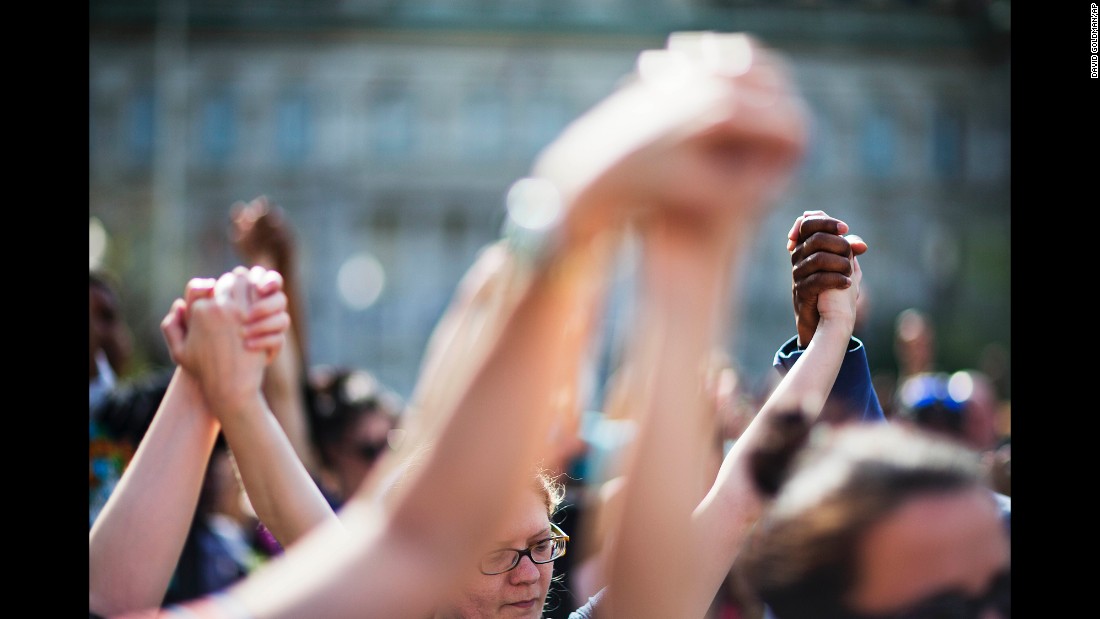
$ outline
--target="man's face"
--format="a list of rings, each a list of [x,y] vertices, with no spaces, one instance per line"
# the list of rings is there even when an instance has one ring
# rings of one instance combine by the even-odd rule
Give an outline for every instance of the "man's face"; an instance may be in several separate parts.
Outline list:
[[[514,569],[501,574],[485,575],[479,572],[475,559],[470,562],[470,575],[457,600],[451,606],[451,611],[443,616],[467,619],[494,619],[515,618],[536,619],[541,617],[553,573],[553,563],[536,565],[525,555]],[[502,548],[523,549],[550,536],[551,530],[544,499],[533,491],[526,493],[492,546],[485,549],[486,553]]]
[[[97,348],[103,350],[115,374],[121,374],[129,360],[131,353],[131,341],[129,333],[122,319],[122,315],[115,296],[111,291],[101,286],[93,284],[90,287],[90,327],[91,353],[93,361]]]

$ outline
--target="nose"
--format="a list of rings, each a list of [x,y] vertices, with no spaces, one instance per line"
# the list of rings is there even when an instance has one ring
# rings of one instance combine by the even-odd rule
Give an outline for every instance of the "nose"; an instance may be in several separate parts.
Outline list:
[[[541,574],[539,566],[534,563],[529,556],[525,555],[520,557],[519,563],[509,572],[510,580],[515,584],[522,584],[536,582],[539,578]]]

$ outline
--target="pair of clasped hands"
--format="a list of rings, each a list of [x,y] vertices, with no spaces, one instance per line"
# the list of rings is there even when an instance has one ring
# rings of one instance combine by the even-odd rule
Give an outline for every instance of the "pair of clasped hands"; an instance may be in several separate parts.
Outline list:
[[[247,398],[259,397],[265,367],[273,360],[283,345],[290,322],[281,273],[258,266],[249,269],[239,266],[217,278],[193,278],[188,283],[183,297],[175,300],[161,326],[172,359],[198,382],[208,406],[218,417],[235,409]]]

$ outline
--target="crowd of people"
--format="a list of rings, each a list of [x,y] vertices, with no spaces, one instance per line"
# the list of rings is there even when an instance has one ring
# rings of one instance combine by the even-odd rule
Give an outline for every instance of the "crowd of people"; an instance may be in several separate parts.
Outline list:
[[[261,198],[232,207],[233,242],[246,266],[188,282],[160,324],[174,367],[146,386],[114,385],[121,338],[111,286],[92,276],[89,616],[127,619],[188,616],[234,619],[325,617],[653,619],[1010,617],[1010,504],[1006,468],[993,465],[1004,438],[980,403],[985,385],[974,372],[946,377],[915,367],[886,398],[877,392],[857,328],[867,244],[843,219],[809,210],[793,220],[788,236],[795,332],[773,358],[777,380],[761,402],[746,397],[725,351],[742,266],[753,259],[754,236],[790,181],[807,144],[807,111],[781,57],[749,35],[710,33],[673,33],[665,48],[643,51],[630,80],[563,130],[508,193],[506,229],[471,265],[428,343],[414,390],[405,401],[365,369],[310,362],[293,233],[278,208]],[[632,326],[602,408],[630,428],[596,480],[569,477],[586,448],[581,437],[584,374],[619,247],[628,237],[639,243],[641,257]],[[95,445],[106,437],[119,447],[109,467]]]

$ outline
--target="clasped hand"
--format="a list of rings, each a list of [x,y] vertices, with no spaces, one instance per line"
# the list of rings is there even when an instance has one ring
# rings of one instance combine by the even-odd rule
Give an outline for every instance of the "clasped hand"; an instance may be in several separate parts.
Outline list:
[[[276,271],[257,266],[250,269],[238,267],[215,280],[210,278],[194,278],[188,282],[183,298],[176,299],[161,326],[172,360],[198,381],[209,406],[215,412],[233,410],[246,398],[258,397],[264,370],[283,346],[290,319],[286,311],[287,298],[282,289],[282,276]]]

